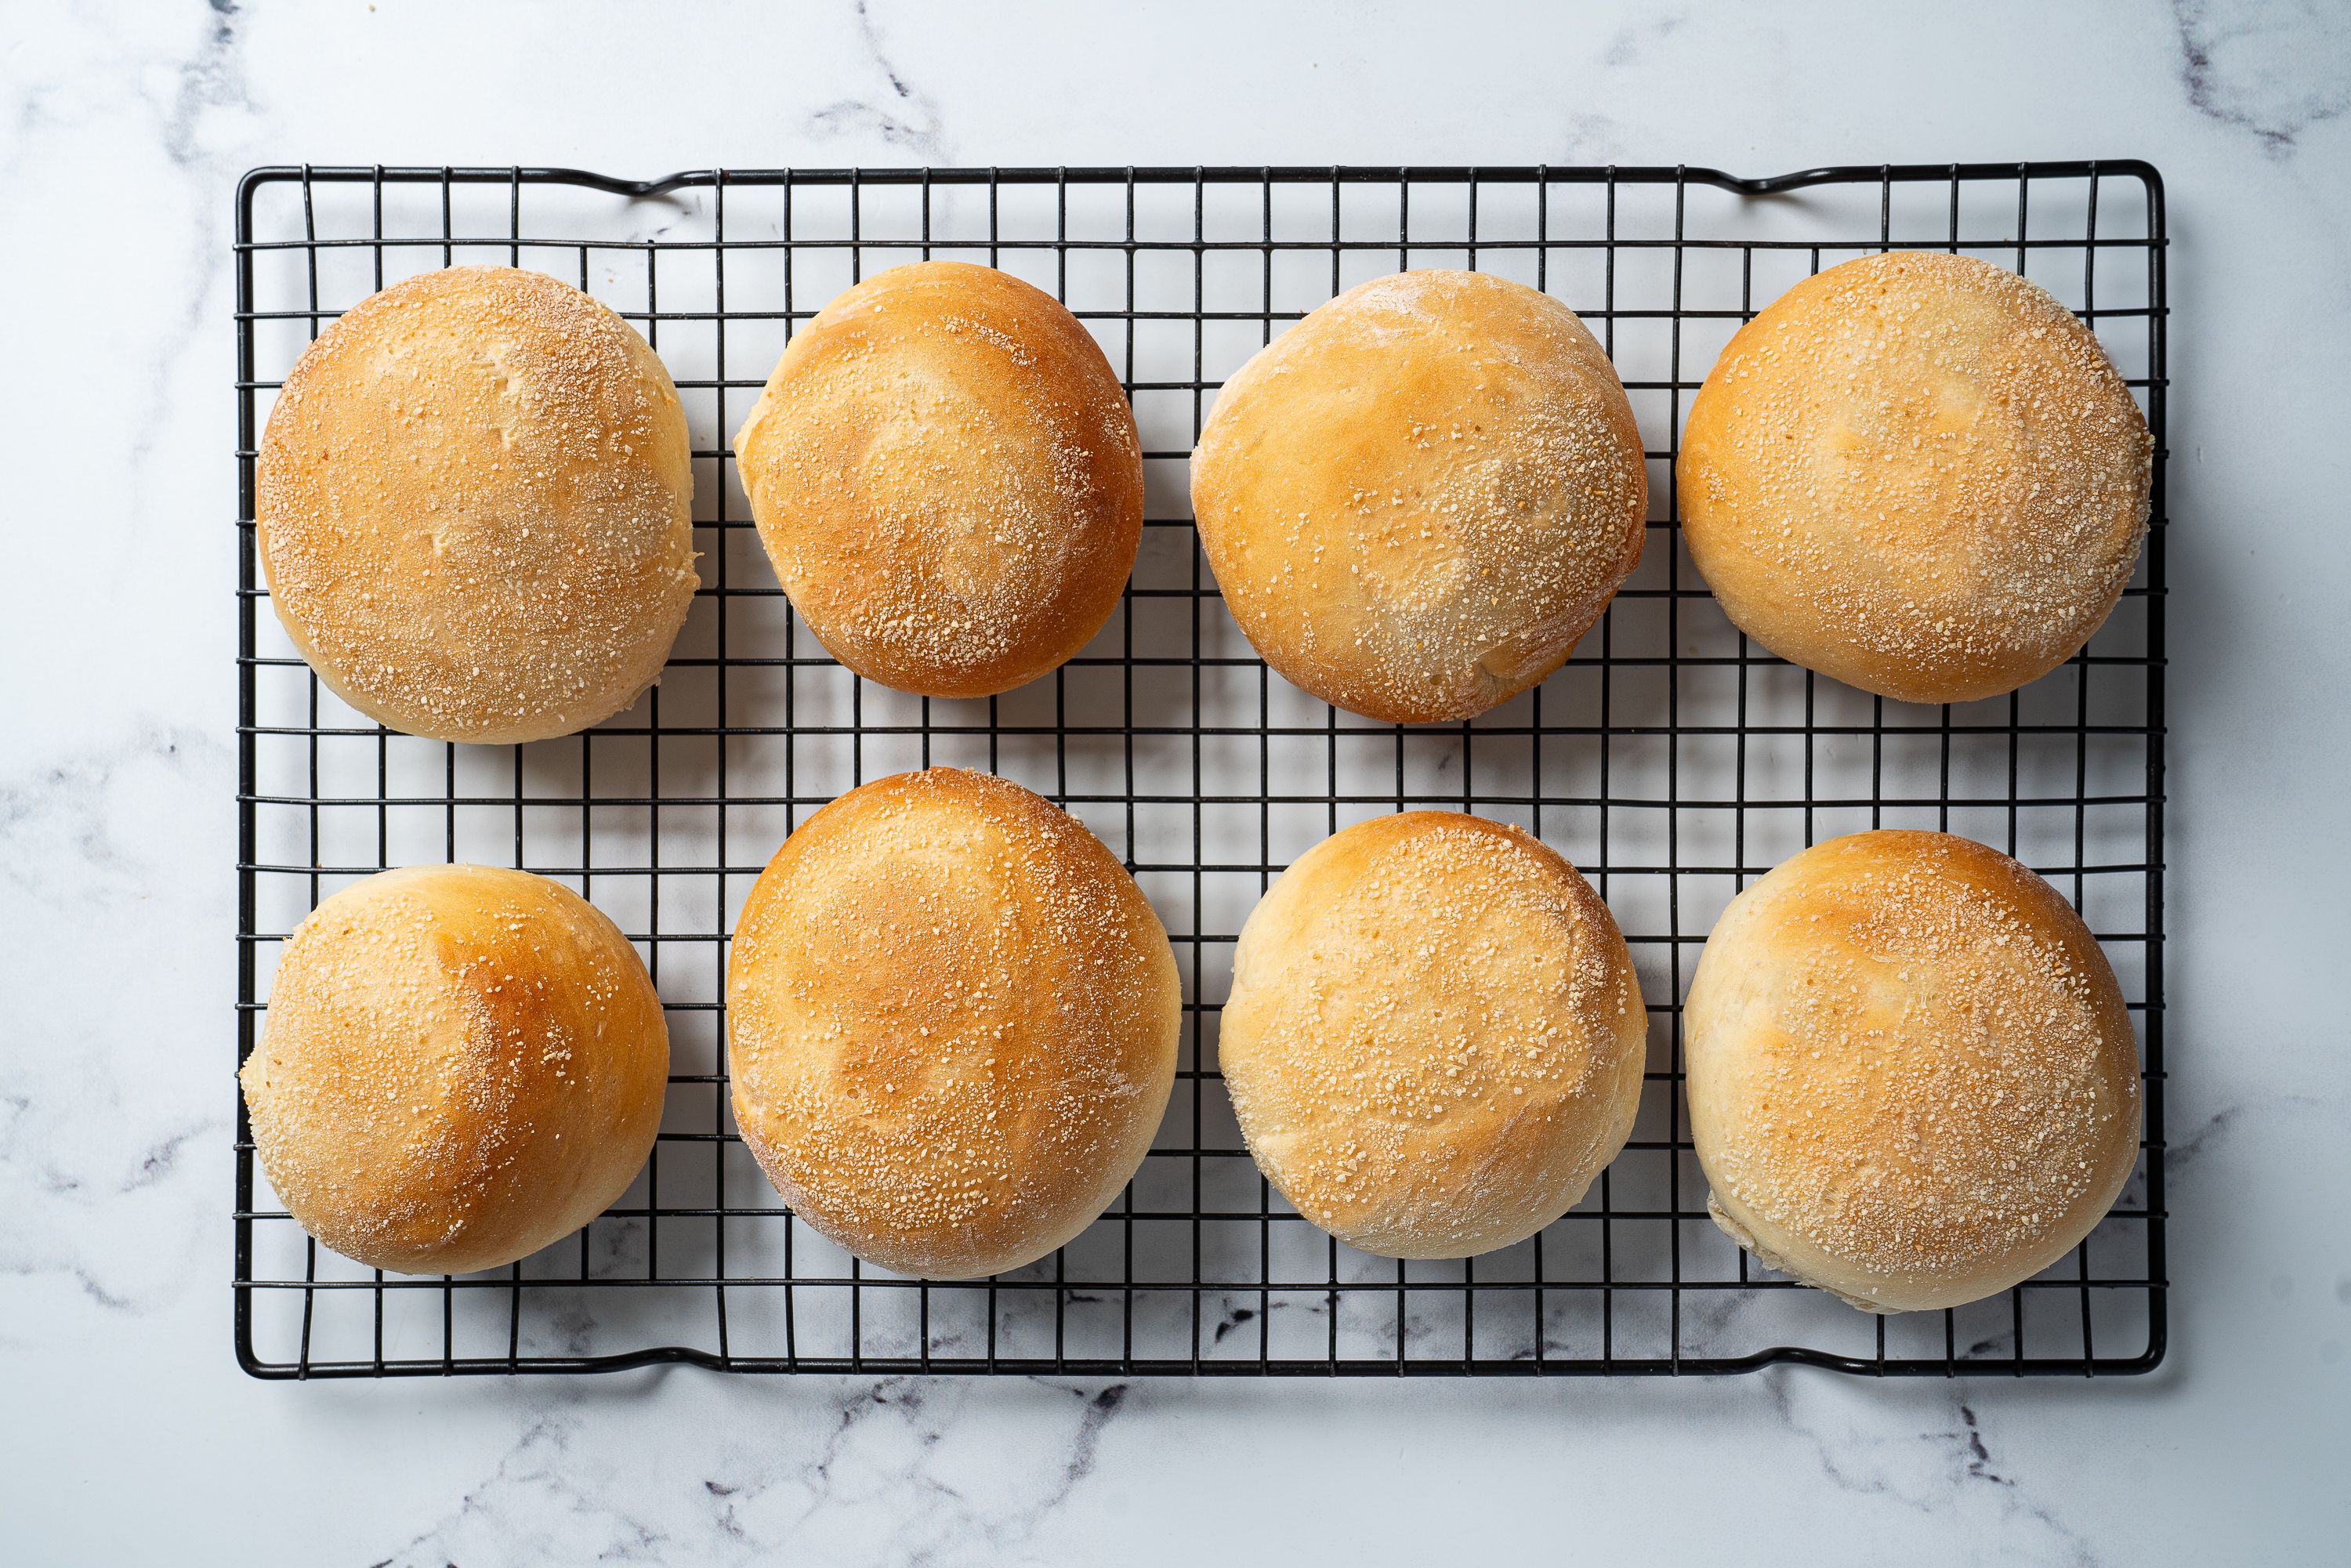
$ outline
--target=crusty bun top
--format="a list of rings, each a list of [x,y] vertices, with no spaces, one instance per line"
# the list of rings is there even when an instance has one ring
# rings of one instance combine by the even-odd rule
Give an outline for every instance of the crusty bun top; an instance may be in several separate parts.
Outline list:
[[[1251,359],[1222,389],[1192,457],[1192,498],[1203,543],[1228,608],[1260,655],[1288,680],[1338,706],[1393,723],[1469,718],[1538,683],[1562,664],[1639,560],[1647,498],[1642,442],[1623,388],[1602,347],[1565,305],[1507,278],[1463,271],[1419,270],[1374,278],[1319,308]]]
[[[464,864],[393,870],[356,883],[321,903],[290,936],[273,977],[263,1037],[240,1073],[257,1150],[273,1188],[298,1222],[326,1245],[367,1265],[403,1273],[463,1273],[508,1263],[577,1230],[616,1199],[645,1163],[660,1123],[669,1055],[662,1005],[635,950],[605,916],[563,885],[520,871]]]
[[[855,673],[901,690],[953,698],[998,694],[1050,672],[1078,653],[1111,616],[1134,563],[1144,517],[1141,446],[1132,411],[1102,349],[1058,300],[992,267],[927,261],[885,270],[839,296],[792,338],[734,444],[761,538],[789,599],[820,643]]]
[[[420,275],[368,298],[326,329],[286,378],[265,430],[256,475],[259,554],[280,622],[312,668],[344,701],[393,729],[444,740],[507,744],[581,730],[630,705],[654,681],[685,618],[695,589],[688,427],[669,374],[637,333],[608,308],[555,277],[513,268],[468,267]]]
[[[1851,260],[1797,285],[1738,332],[1693,402],[1678,466],[1682,529],[1695,562],[1732,622],[1778,655],[1872,692],[1920,703],[1963,702],[2009,692],[2069,660],[2104,622],[2131,577],[2148,514],[2152,444],[2144,417],[2093,334],[2041,287],[1982,259],[1911,251]]]
[[[1183,1003],[1173,955],[1160,924],[1126,871],[1086,828],[1027,789],[993,776],[942,767],[868,783],[820,810],[789,836],[753,888],[732,942],[727,993],[734,1109],[747,1145],[797,1214],[861,1258],[903,1273],[954,1280],[1008,1270],[1050,1253],[1077,1234],[1116,1197],[1146,1153],[1170,1095]]]
[[[2111,967],[2077,913],[2043,880],[2005,855],[1966,839],[1931,831],[1882,831],[1828,841],[1788,860],[1734,899],[1708,939],[1685,1007],[1687,1079],[1692,1132],[1719,1224],[1768,1265],[1876,1312],[1937,1308],[1974,1301],[2031,1277],[2079,1244],[2108,1209],[2135,1166],[2140,1129],[2140,1082],[2130,1018]]]
[[[1242,1132],[1262,1172],[1307,1218],[1365,1251],[1403,1258],[1459,1258],[1507,1245],[1539,1231],[1573,1207],[1628,1138],[1639,1105],[1646,1053],[1646,1017],[1626,946],[1607,909],[1571,864],[1523,831],[1465,814],[1419,810],[1361,822],[1319,843],[1286,870],[1244,925],[1219,1033],[1219,1061]]]

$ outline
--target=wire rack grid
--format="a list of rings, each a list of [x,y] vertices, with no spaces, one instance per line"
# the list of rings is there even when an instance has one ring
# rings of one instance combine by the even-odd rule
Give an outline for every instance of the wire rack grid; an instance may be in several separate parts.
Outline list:
[[[583,1232],[508,1269],[449,1280],[383,1276],[317,1247],[268,1192],[240,1104],[235,1147],[234,1321],[240,1364],[266,1378],[599,1371],[674,1361],[738,1371],[1387,1375],[1731,1373],[1784,1361],[1878,1375],[2139,1374],[2164,1356],[2162,892],[2165,233],[2160,177],[2144,162],[1832,168],[1756,181],[1697,168],[799,170],[693,172],[642,183],[555,168],[266,168],[248,174],[235,198],[240,523],[238,1061],[255,1046],[283,939],[321,896],[389,865],[463,859],[525,866],[583,891],[639,944],[669,1009],[674,1069],[655,1154],[630,1192]],[[742,1149],[727,1111],[723,1009],[726,936],[749,885],[791,826],[859,781],[933,762],[980,767],[1022,780],[1084,819],[1131,867],[1171,932],[1186,988],[1184,1053],[1161,1136],[1121,1202],[1052,1259],[986,1282],[925,1283],[866,1268],[789,1215]],[[1877,825],[1945,828],[2013,852],[2074,898],[2116,964],[2140,1033],[2147,1107],[2142,1162],[2115,1212],[2072,1258],[2001,1298],[1945,1312],[1876,1319],[1757,1270],[1709,1224],[1680,1102],[1680,998],[1711,921],[1740,886],[1818,838]],[[661,686],[587,734],[519,747],[455,747],[384,732],[323,690],[267,612],[252,528],[256,441],[285,370],[328,320],[402,276],[465,261],[530,266],[578,283],[633,321],[669,364],[690,413],[705,584]],[[2137,577],[2099,637],[2070,664],[2012,696],[1942,709],[1888,703],[1783,664],[1728,625],[1678,544],[1672,474],[1687,403],[1730,332],[1798,278],[1849,256],[1903,246],[1977,253],[2035,277],[2093,325],[2147,411],[2158,441],[2153,525]],[[1222,381],[1290,320],[1365,277],[1428,265],[1499,270],[1562,298],[1595,329],[1618,365],[1650,447],[1652,518],[1644,563],[1565,669],[1530,694],[1463,725],[1398,729],[1334,711],[1270,674],[1227,616],[1191,529],[1185,470],[1191,444]],[[1291,1213],[1249,1162],[1215,1069],[1217,1014],[1238,926],[1273,876],[1319,838],[1363,817],[1429,805],[1516,821],[1583,868],[1624,926],[1652,1010],[1651,1067],[1633,1141],[1579,1207],[1528,1243],[1465,1262],[1401,1263],[1350,1250]],[[1134,581],[1104,632],[1053,677],[981,703],[916,699],[851,678],[795,621],[758,545],[726,443],[789,333],[841,288],[878,267],[929,256],[988,262],[1047,287],[1095,333],[1133,397],[1146,449],[1147,522]]]

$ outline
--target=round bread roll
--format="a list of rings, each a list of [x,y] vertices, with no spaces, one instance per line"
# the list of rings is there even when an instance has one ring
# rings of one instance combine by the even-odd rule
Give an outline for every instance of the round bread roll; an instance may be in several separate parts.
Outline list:
[[[637,333],[605,305],[545,274],[470,266],[418,276],[370,297],[329,326],[296,363],[275,402],[258,454],[256,498],[259,552],[276,613],[311,669],[345,702],[391,728],[431,738],[494,745],[574,733],[631,706],[659,675],[695,593],[688,426],[669,373]]]
[[[1695,562],[1731,622],[1775,654],[1869,692],[1917,703],[1963,702],[2008,693],[2071,659],[2104,622],[2131,577],[2148,515],[2152,444],[2144,416],[2093,334],[2043,287],[1972,256],[1914,252],[1860,257],[1801,282],[1737,333],[1692,403],[1678,465],[1682,531]]]
[[[904,692],[968,698],[1003,692],[1050,672],[1077,653],[1107,622],[1131,573],[1141,537],[1144,495],[1141,447],[1133,412],[1100,346],[1053,298],[1002,271],[960,262],[926,262],[891,268],[841,294],[791,339],[734,444],[759,535],[792,604],[824,647],[856,674]]]
[[[2081,1243],[2108,1209],[2135,1166],[2140,1131],[2140,1084],[2131,1022],[2112,969],[2083,920],[2048,883],[2011,858],[1967,839],[1930,831],[1879,831],[1824,841],[1782,863],[1733,900],[1708,941],[1685,1006],[1687,1085],[1692,1133],[1717,1224],[1765,1265],[1876,1313],[1941,1308],[1981,1299],[2033,1276]]]
[[[580,1228],[619,1197],[648,1158],[662,1117],[669,1043],[660,1000],[634,948],[603,915],[563,885],[521,871],[456,863],[394,870],[356,883],[321,903],[290,936],[276,969],[262,1040],[239,1071],[256,1144],[270,1183],[298,1223],[325,1245],[368,1266],[402,1273],[465,1273],[513,1262]]]
[[[1566,661],[1641,557],[1647,490],[1641,439],[1622,385],[1601,346],[1567,307],[1517,282],[1473,272],[1424,269],[1375,278],[1320,307],[1252,358],[1222,389],[1192,456],[1192,502],[1208,559],[1232,614],[1262,658],[1292,684],[1343,708],[1386,722],[1422,723],[1470,718],[1543,680]]]
[[[1243,1135],[1262,1173],[1306,1218],[1362,1250],[1397,1258],[1456,1258],[1504,1247],[1540,1231],[1572,1207],[1630,1136],[1642,1092],[1647,1019],[1626,945],[1605,906],[1570,862],[1521,830],[1457,812],[1416,811],[1361,822],[1317,844],[1282,874],[1243,926],[1220,1030],[1220,1065]]]
[[[1076,1236],[1115,1198],[1140,1165],[1160,1124],[1172,1086],[1183,1002],[1174,956],[1163,928],[1129,873],[1088,829],[1027,789],[993,776],[943,767],[873,781],[829,804],[790,834],[753,888],[733,939],[727,989],[733,1105],[746,1145],[798,1216],[861,1258],[903,1274],[956,1280],[1008,1271],[1049,1254]]]

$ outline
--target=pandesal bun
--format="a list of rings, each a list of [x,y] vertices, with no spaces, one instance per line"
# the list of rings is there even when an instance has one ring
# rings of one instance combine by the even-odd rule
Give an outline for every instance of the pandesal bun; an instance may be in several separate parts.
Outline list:
[[[1540,1231],[1573,1207],[1628,1138],[1639,1105],[1647,1021],[1627,947],[1608,910],[1571,864],[1523,831],[1463,813],[1416,811],[1363,821],[1321,842],[1285,871],[1244,925],[1219,1033],[1219,1061],[1239,1125],[1260,1170],[1305,1218],[1358,1249],[1397,1258],[1458,1258],[1505,1246]]]
[[[1101,348],[1063,306],[1034,287],[995,268],[939,260],[880,272],[834,299],[792,338],[734,443],[759,535],[790,601],[825,648],[856,674],[903,691],[951,698],[1001,693],[1050,672],[1078,653],[1109,619],[1134,564],[1143,520],[1143,465],[1134,416]]]
[[[1778,655],[1867,691],[1917,703],[1964,702],[2011,692],[2072,658],[2105,622],[2131,577],[2148,516],[2152,444],[2145,418],[2092,332],[2041,287],[1986,261],[1951,254],[1904,252],[1850,260],[1795,286],[1736,334],[1693,402],[1678,463],[1681,528],[1694,561],[1733,623]]]
[[[1374,278],[1321,306],[1253,357],[1221,390],[1192,456],[1191,494],[1201,538],[1228,609],[1259,653],[1286,679],[1333,705],[1384,722],[1424,723],[1470,718],[1541,681],[1565,662],[1641,557],[1647,489],[1641,438],[1623,388],[1601,345],[1566,306],[1515,281],[1467,271],[1417,270]]]
[[[695,591],[688,427],[670,375],[636,331],[603,304],[549,276],[508,267],[465,266],[414,277],[370,297],[329,326],[300,358],[277,395],[260,446],[256,476],[256,537],[272,603],[290,639],[322,681],[353,707],[395,730],[443,740],[494,744],[538,740],[582,729],[632,704],[661,673]]]
[[[2080,1244],[2111,1207],[2135,1166],[2140,1132],[2140,1080],[2131,1022],[2112,968],[2080,916],[2047,883],[2006,855],[1949,833],[1885,830],[1828,841],[1787,861],[1737,896],[1709,936],[1685,1006],[1687,1085],[1692,1133],[1718,1225],[1765,1264],[1876,1313],[1950,1307],[1996,1293],[2036,1274]]]
[[[904,1274],[954,1280],[1007,1271],[1049,1254],[1078,1234],[1116,1197],[1148,1151],[1171,1092],[1183,1002],[1174,956],[1162,926],[1124,868],[1086,828],[1027,789],[994,776],[940,767],[870,782],[819,810],[789,837],[753,888],[732,942],[727,993],[734,1111],[747,1145],[797,1215],[862,1259]]]
[[[289,937],[275,971],[261,1040],[239,1072],[256,1147],[271,1185],[296,1221],[325,1245],[364,1264],[402,1273],[465,1273],[509,1263],[578,1230],[621,1196],[651,1152],[664,1106],[669,1043],[660,1001],[635,950],[606,917],[562,884],[519,871],[459,863],[392,870],[352,884],[322,902]]]

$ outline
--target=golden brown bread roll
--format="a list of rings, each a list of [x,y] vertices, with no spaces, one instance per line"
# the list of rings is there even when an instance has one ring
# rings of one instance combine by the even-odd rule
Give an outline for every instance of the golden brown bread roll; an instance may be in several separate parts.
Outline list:
[[[2140,1132],[2140,1082],[2131,1023],[2112,968],[2077,913],[2041,878],[2009,857],[1968,840],[1932,831],[1881,831],[1828,841],[1788,860],[1735,898],[1709,936],[1685,1006],[1687,1082],[1692,1133],[1718,1224],[1765,1264],[1877,1313],[1953,1306],[1995,1293],[2039,1272],[2083,1241],[2111,1206],[2135,1166]]]
[[[1400,1258],[1453,1258],[1483,1252],[1531,1236],[1571,1208],[1627,1139],[1640,1104],[1647,1020],[1627,947],[1606,907],[1568,862],[1522,831],[1458,812],[1416,811],[1364,821],[1322,841],[1286,870],[1244,925],[1220,1030],[1220,1064],[1243,1134],[1262,1172],[1307,1218],[1358,1249]]]
[[[465,267],[422,275],[372,295],[329,327],[290,371],[272,410],[256,462],[256,533],[273,605],[289,637],[323,682],[352,706],[394,729],[438,739],[491,744],[538,740],[582,729],[631,705],[660,674],[695,591],[688,426],[669,374],[633,329],[606,307],[555,277],[508,267]]]
[[[1259,654],[1286,679],[1340,707],[1392,723],[1470,718],[1540,682],[1565,662],[1641,557],[1647,492],[1641,438],[1622,385],[1601,346],[1567,307],[1517,282],[1471,272],[1425,269],[1372,279],[1317,308],[1259,352],[1224,385],[1192,456],[1192,499],[1203,544],[1229,610]]]
[[[2093,334],[2042,287],[1988,262],[1956,255],[1908,252],[1851,260],[1797,285],[1739,331],[1693,401],[1678,465],[1681,526],[1694,561],[1733,623],[1779,656],[1869,691],[1914,703],[1961,702],[2003,694],[2045,674],[2078,653],[2106,618],[2130,578],[2147,519],[2152,445],[2144,417]]]
[[[272,1186],[296,1220],[328,1247],[366,1264],[401,1273],[464,1273],[513,1262],[581,1228],[618,1197],[645,1162],[662,1119],[669,1043],[660,1001],[635,950],[608,919],[564,885],[517,870],[459,864],[392,870],[354,883],[321,903],[290,936],[275,972],[262,1039],[239,1072],[258,1153]]]
[[[1142,452],[1131,407],[1098,344],[1055,298],[1006,273],[967,263],[923,262],[880,272],[833,300],[791,339],[734,444],[761,539],[792,604],[824,647],[855,673],[899,690],[953,698],[998,694],[1051,672],[1079,652],[1111,616],[1134,566],[1144,518]]]
[[[795,1212],[859,1257],[902,1273],[952,1280],[1007,1271],[1048,1254],[1078,1234],[1115,1198],[1146,1154],[1170,1094],[1183,1003],[1173,954],[1160,923],[1124,869],[1087,829],[1033,793],[998,777],[941,767],[871,782],[826,806],[791,833],[753,888],[732,941],[727,995],[734,1111],[747,1145]]]

